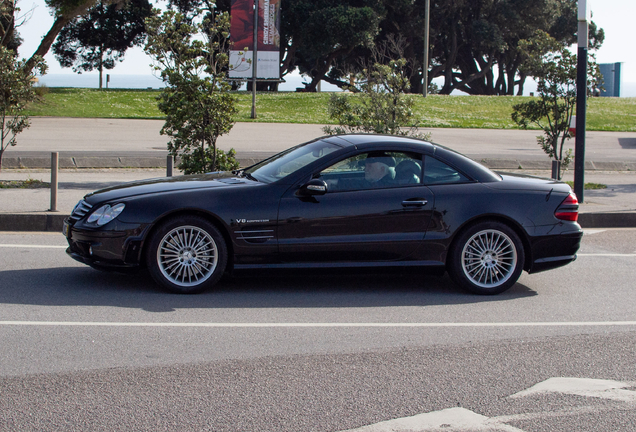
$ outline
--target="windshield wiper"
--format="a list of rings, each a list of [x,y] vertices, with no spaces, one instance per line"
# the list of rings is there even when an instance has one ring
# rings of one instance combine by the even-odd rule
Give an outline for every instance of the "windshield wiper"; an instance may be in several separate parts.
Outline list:
[[[242,171],[242,175],[253,181],[254,181],[258,182],[259,180],[257,179],[249,173],[243,173]]]

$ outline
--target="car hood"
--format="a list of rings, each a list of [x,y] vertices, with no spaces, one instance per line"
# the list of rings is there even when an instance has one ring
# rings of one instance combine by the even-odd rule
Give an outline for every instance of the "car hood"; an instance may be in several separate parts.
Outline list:
[[[157,178],[131,182],[98,190],[86,195],[85,200],[92,204],[101,202],[112,201],[142,195],[185,190],[252,185],[256,182],[243,178],[239,178],[234,174],[230,172],[217,172],[213,173],[171,177]]]

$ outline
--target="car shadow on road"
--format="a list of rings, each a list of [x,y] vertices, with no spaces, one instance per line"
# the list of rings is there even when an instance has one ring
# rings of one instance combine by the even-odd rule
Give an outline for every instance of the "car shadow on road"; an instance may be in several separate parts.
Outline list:
[[[359,273],[340,270],[301,274],[297,272],[277,271],[241,273],[230,278],[225,278],[212,290],[196,295],[181,295],[165,292],[151,280],[147,272],[131,275],[101,272],[85,267],[56,268],[1,271],[0,278],[3,282],[0,288],[0,303],[48,306],[107,306],[127,308],[136,308],[152,312],[167,312],[187,308],[330,308],[450,305],[508,301],[538,295],[531,288],[519,283],[504,293],[496,296],[479,296],[464,292],[446,276],[426,275],[416,271]]]

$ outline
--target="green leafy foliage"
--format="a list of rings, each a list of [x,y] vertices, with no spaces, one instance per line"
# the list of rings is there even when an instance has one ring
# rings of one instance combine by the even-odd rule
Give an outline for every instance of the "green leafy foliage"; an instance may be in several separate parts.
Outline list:
[[[75,18],[62,29],[52,47],[56,58],[62,67],[72,67],[75,72],[91,71],[95,69],[100,70],[100,89],[102,85],[101,72],[105,69],[113,69],[117,61],[123,61],[126,49],[143,44],[145,37],[145,18],[149,16],[151,11],[151,6],[148,0],[127,0],[123,5],[115,4],[105,5],[103,1],[89,10],[87,14]]]
[[[330,96],[328,107],[330,118],[338,123],[336,127],[327,126],[322,129],[326,134],[360,133],[373,133],[415,137],[426,139],[431,138],[418,132],[413,110],[415,102],[412,96],[404,94],[410,87],[410,81],[405,72],[407,60],[401,57],[401,39],[389,39],[389,43],[379,47],[374,53],[375,64],[364,69],[362,74],[358,75],[357,93],[353,95],[334,93]],[[392,54],[399,58],[395,60],[390,58]],[[380,63],[384,59],[386,64]]]
[[[147,20],[148,38],[146,52],[155,60],[155,68],[167,86],[160,94],[158,107],[167,117],[160,134],[169,136],[168,150],[173,157],[180,159],[179,168],[187,174],[208,172],[234,166],[232,151],[225,155],[217,150],[216,145],[218,137],[230,131],[234,123],[234,117],[237,113],[235,97],[230,93],[231,86],[225,79],[229,64],[228,50],[230,21],[227,12],[218,13],[212,8],[207,10],[199,9],[189,16],[170,10],[161,13],[156,9],[153,16]]]
[[[283,75],[296,69],[312,78],[310,83],[306,86],[306,91],[315,91],[319,81],[324,78],[338,59],[349,54],[357,47],[373,44],[373,40],[379,30],[379,24],[383,9],[382,2],[375,0],[287,0],[282,7],[282,39],[281,43],[286,51],[282,68]]]
[[[33,87],[33,80],[34,76],[31,68],[26,66],[25,60],[17,60],[15,52],[0,45],[0,170],[2,166],[2,157],[6,149],[17,144],[16,136],[30,125],[28,116],[24,115],[23,111],[27,103],[34,101],[37,97]],[[42,58],[37,58],[35,64],[35,71],[43,74],[46,70],[46,66]]]
[[[577,95],[576,91],[577,63],[576,56],[545,32],[537,31],[532,39],[520,43],[527,56],[523,69],[530,75],[536,77],[538,98],[513,106],[512,120],[522,128],[527,130],[532,124],[543,130],[543,135],[537,137],[537,142],[548,156],[552,159],[561,162],[561,168],[558,176],[560,180],[563,172],[572,161],[572,149],[564,149],[566,141],[570,139],[569,127],[575,107]],[[598,82],[598,69],[592,60],[589,65],[590,84]]]

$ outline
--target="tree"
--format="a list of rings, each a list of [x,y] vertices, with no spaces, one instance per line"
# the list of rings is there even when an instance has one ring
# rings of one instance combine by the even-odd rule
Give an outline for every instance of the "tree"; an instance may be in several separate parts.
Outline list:
[[[51,27],[42,39],[41,43],[31,57],[26,63],[26,67],[31,68],[35,67],[40,58],[44,57],[51,47],[60,31],[72,20],[76,17],[86,14],[89,9],[97,4],[99,0],[45,0],[46,4],[50,8],[55,19]],[[125,0],[104,0],[108,4],[121,2]]]
[[[559,162],[558,180],[562,178],[562,171],[566,169],[571,161],[572,149],[564,150],[565,141],[570,140],[569,127],[575,107],[576,99],[576,89],[577,65],[576,56],[556,40],[546,33],[538,30],[533,38],[527,41],[521,41],[520,45],[527,57],[522,66],[524,72],[536,78],[538,83],[537,88],[538,98],[513,106],[512,120],[525,130],[532,125],[538,126],[543,132],[543,136],[537,136],[537,142],[551,159]],[[592,59],[588,65],[589,86],[599,82],[600,76],[597,66]]]
[[[127,49],[137,45],[142,45],[145,38],[145,19],[150,16],[151,6],[147,0],[128,0],[124,3],[105,5],[102,0],[85,15],[76,17],[61,30],[53,46],[53,52],[62,67],[72,67],[75,72],[90,71],[97,69],[99,73],[99,88],[102,88],[103,78],[103,69],[113,69],[116,61],[122,61]]]
[[[418,132],[413,112],[414,101],[411,96],[405,94],[410,88],[409,78],[405,72],[408,62],[403,56],[403,48],[405,41],[400,38],[389,37],[387,41],[374,49],[372,64],[364,68],[362,73],[358,75],[358,93],[354,95],[349,95],[342,93],[333,93],[330,97],[328,108],[330,117],[339,123],[336,127],[327,126],[323,128],[324,132],[330,135],[348,133],[376,133],[430,139],[430,134],[425,135]]]
[[[25,60],[19,61],[14,51],[0,45],[0,171],[2,166],[2,157],[7,147],[16,145],[16,135],[30,126],[28,116],[21,114],[28,102],[35,100],[36,96],[33,86],[34,71],[42,74],[47,70],[43,59],[36,58],[33,67],[27,67]]]
[[[17,33],[16,29],[19,25],[16,21],[15,15],[20,9],[16,7],[16,0],[0,0],[0,45],[14,51],[16,51],[21,42],[21,39]]]
[[[315,91],[318,84],[327,74],[340,57],[348,55],[357,47],[365,45],[372,45],[373,39],[378,32],[380,19],[383,12],[382,3],[374,0],[287,0],[282,6],[282,33],[281,48],[284,52],[282,63],[282,76],[298,68],[301,73],[311,77],[311,82],[306,85],[306,91]]]
[[[432,69],[429,77],[444,76],[445,80],[441,93],[448,94],[454,90],[460,90],[470,94],[499,95],[506,94],[510,95],[523,93],[523,87],[527,76],[520,68],[524,55],[519,46],[520,41],[530,39],[537,29],[551,35],[563,48],[576,42],[577,22],[577,0],[487,0],[479,1],[457,0],[444,0],[431,8],[431,19]],[[598,48],[604,39],[604,32],[591,22],[590,29],[590,47]]]
[[[217,12],[212,8],[206,10],[200,9],[190,17],[170,9],[160,15],[160,10],[154,10],[152,17],[147,20],[148,38],[145,50],[155,60],[155,67],[167,85],[160,95],[158,107],[167,117],[160,134],[171,136],[167,148],[174,158],[181,157],[179,168],[187,174],[239,168],[232,149],[227,155],[215,147],[219,136],[230,131],[234,123],[233,117],[237,112],[235,99],[229,91],[231,86],[225,79],[229,64],[228,50],[230,21],[228,12]]]

